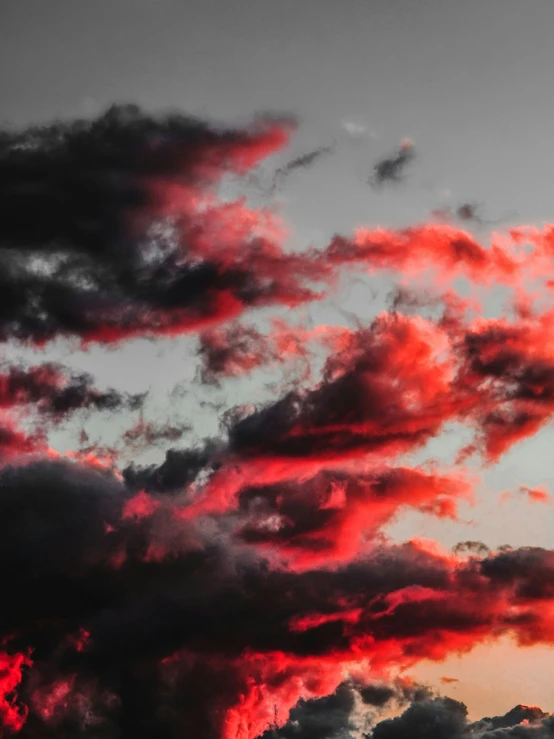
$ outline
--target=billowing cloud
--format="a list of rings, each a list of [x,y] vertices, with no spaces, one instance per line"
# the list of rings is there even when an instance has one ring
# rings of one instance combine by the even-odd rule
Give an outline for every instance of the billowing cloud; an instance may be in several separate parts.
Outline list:
[[[174,334],[197,329],[240,314],[245,308],[277,304],[294,305],[317,296],[310,284],[328,278],[325,266],[308,254],[286,254],[281,247],[281,228],[268,212],[250,210],[243,200],[224,202],[217,197],[217,186],[228,173],[242,174],[286,143],[292,125],[285,120],[258,120],[246,129],[222,129],[179,115],[149,116],[133,106],[119,106],[93,120],[58,123],[13,133],[5,130],[0,137],[0,193],[4,207],[0,223],[0,337],[37,341],[75,335],[86,341],[114,342],[128,336]]]
[[[532,737],[548,738],[554,735],[554,723],[553,718],[536,707],[518,706],[503,716],[483,719],[477,722],[469,722],[466,708],[464,704],[446,697],[437,697],[431,700],[412,704],[401,716],[383,721],[375,726],[371,734],[372,739],[406,739],[410,737],[417,739],[423,739],[431,734],[440,739],[460,739],[464,737],[476,737],[490,739],[501,737],[505,739]]]
[[[345,335],[339,353],[330,356],[324,369],[323,380],[319,386],[304,393],[292,392],[276,402],[236,422],[230,429],[231,448],[238,454],[252,456],[324,459],[328,461],[358,456],[372,452],[384,455],[394,455],[419,446],[438,432],[446,416],[452,413],[449,391],[450,367],[438,357],[443,346],[441,337],[431,325],[418,319],[402,318],[398,319],[383,315],[369,328]]]
[[[139,502],[114,476],[66,463],[42,463],[0,471],[1,575],[8,598],[0,615],[0,631],[14,683],[4,711],[10,722],[21,721],[20,736],[33,737],[55,732],[60,736],[110,736],[131,731],[140,737],[157,730],[171,738],[185,731],[229,739],[239,730],[252,739],[273,724],[285,725],[296,702],[332,694],[342,681],[348,665],[363,705],[377,707],[387,702],[388,693],[370,687],[372,678],[429,657],[437,658],[502,634],[512,634],[523,643],[551,642],[554,632],[550,609],[544,607],[552,598],[553,552],[536,548],[510,551],[462,560],[424,550],[416,543],[399,546],[383,544],[364,557],[333,568],[314,568],[301,572],[280,568],[230,539],[226,518],[190,521],[176,517],[174,499],[142,497]],[[30,661],[25,677],[17,671],[22,660]],[[368,661],[365,673],[359,671],[362,657]]]
[[[289,739],[296,737],[303,739],[352,739],[361,735],[373,739],[409,739],[413,737],[424,739],[431,736],[443,739],[481,738],[486,739],[536,737],[546,739],[554,735],[554,722],[552,717],[537,707],[518,705],[502,716],[486,717],[475,722],[469,722],[466,705],[447,697],[438,697],[428,693],[416,698],[402,714],[394,718],[380,721],[375,716],[356,705],[359,695],[354,687],[348,684],[342,684],[335,693],[325,698],[301,702],[291,713],[290,719],[284,727],[264,734],[263,739],[274,737]],[[391,696],[396,692],[390,688]],[[364,689],[359,692],[363,695]]]
[[[239,493],[239,509],[242,521],[239,534],[244,540],[264,547],[276,549],[297,566],[312,566],[317,562],[333,563],[350,559],[369,541],[404,507],[413,507],[423,512],[441,517],[455,518],[459,500],[470,497],[470,484],[459,475],[442,475],[422,470],[398,467],[390,469],[380,469],[364,475],[330,470],[301,481],[289,480],[271,485],[246,487]]]

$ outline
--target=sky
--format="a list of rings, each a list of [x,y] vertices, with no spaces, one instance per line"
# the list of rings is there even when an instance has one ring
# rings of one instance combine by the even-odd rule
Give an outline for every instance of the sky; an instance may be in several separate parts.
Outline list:
[[[552,86],[554,5],[548,0],[466,0],[247,1],[101,0],[94,2],[4,0],[0,7],[0,334],[0,561],[8,606],[0,621],[0,734],[28,737],[204,737],[208,739],[414,737],[440,725],[444,739],[494,732],[554,735],[554,668],[553,432],[554,390],[551,175],[554,163]]]

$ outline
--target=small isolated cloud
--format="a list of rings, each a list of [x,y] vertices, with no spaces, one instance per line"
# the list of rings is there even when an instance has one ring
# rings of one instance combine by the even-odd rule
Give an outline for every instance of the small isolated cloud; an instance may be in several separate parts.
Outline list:
[[[527,496],[529,501],[535,503],[550,503],[551,498],[548,492],[541,487],[532,488],[525,486],[520,486],[520,492]]]
[[[403,181],[406,175],[406,168],[415,160],[415,149],[411,140],[405,139],[399,148],[396,152],[378,161],[374,166],[373,173],[368,182],[374,187],[380,187],[387,183],[397,184]]]
[[[505,503],[514,498],[525,496],[526,500],[531,503],[540,503],[547,504],[551,502],[551,497],[549,493],[541,487],[531,488],[522,484],[519,488],[518,493],[513,493],[510,491],[506,491],[501,494],[499,499],[501,503]]]
[[[341,123],[341,128],[349,137],[356,139],[365,138],[378,139],[379,137],[377,133],[371,129],[365,124],[351,120],[343,120]]]
[[[475,203],[462,203],[456,210],[456,215],[459,220],[464,221],[473,221],[478,223],[482,223],[482,219],[479,213],[479,205]]]
[[[318,147],[310,151],[298,156],[291,160],[281,168],[277,169],[274,175],[272,185],[272,192],[293,172],[297,170],[309,168],[322,158],[333,153],[336,147],[336,142],[333,142],[331,145]]]
[[[464,224],[479,226],[491,226],[500,224],[514,216],[513,210],[508,212],[500,218],[492,219],[485,218],[482,214],[483,205],[476,202],[468,201],[462,203],[455,208],[447,206],[432,211],[431,216],[436,219],[443,221],[457,221]]]

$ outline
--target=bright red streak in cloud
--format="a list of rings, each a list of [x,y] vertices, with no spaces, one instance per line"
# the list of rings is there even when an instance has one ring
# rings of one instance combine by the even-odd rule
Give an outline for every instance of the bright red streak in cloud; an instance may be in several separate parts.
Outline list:
[[[359,229],[351,240],[337,235],[326,250],[326,257],[335,265],[350,264],[365,264],[369,270],[390,270],[408,276],[420,273],[426,270],[435,270],[443,277],[453,278],[463,276],[478,284],[513,283],[523,259],[514,252],[512,243],[503,247],[494,243],[490,249],[486,249],[467,232],[445,224],[436,225],[430,224],[399,231]]]
[[[223,147],[219,144],[210,149],[202,151],[202,160],[198,163],[198,168],[202,176],[216,178],[220,176],[223,166],[239,174],[245,174],[267,157],[284,148],[288,143],[295,126],[293,121],[284,119],[280,121],[262,121],[254,128],[249,137],[240,142],[231,142]],[[198,171],[194,171],[195,176]]]
[[[17,690],[23,676],[23,672],[22,668],[31,666],[32,662],[23,654],[10,655],[2,652],[0,654],[0,718],[1,722],[0,727],[3,726],[14,731],[19,731],[25,722],[27,715],[27,710],[25,706],[18,704],[17,699]]]
[[[338,621],[342,621],[350,623],[357,623],[363,610],[359,609],[346,610],[346,611],[329,614],[309,614],[299,617],[293,618],[290,623],[290,627],[292,631],[301,632],[307,631],[308,629],[315,628],[324,624]]]
[[[422,470],[398,467],[390,469],[377,469],[365,475],[342,471],[328,471],[304,480],[286,480],[272,485],[247,487],[239,494],[240,517],[246,520],[238,532],[246,542],[276,551],[298,570],[319,565],[332,566],[351,559],[366,547],[372,548],[383,527],[408,506],[438,517],[456,518],[458,500],[471,498],[471,485],[461,474],[443,475]]]

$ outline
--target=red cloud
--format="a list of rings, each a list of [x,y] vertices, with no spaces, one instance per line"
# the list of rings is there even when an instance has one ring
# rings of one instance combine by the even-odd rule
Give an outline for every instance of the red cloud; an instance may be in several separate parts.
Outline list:
[[[27,716],[27,708],[18,702],[17,690],[23,676],[23,668],[32,665],[32,661],[22,654],[11,655],[1,652],[0,657],[0,725],[11,731],[19,731],[24,724]]]
[[[437,271],[441,277],[453,278],[464,276],[479,284],[513,283],[523,258],[516,253],[512,242],[505,245],[493,244],[491,249],[486,249],[467,232],[445,224],[436,225],[431,224],[398,231],[359,229],[351,240],[337,235],[326,250],[326,256],[332,264],[365,264],[369,270],[390,270],[409,276],[431,269]]]
[[[520,489],[522,492],[526,493],[528,497],[531,502],[546,503],[550,503],[551,499],[550,494],[541,488],[530,488],[526,486],[521,486]]]
[[[271,485],[246,487],[238,497],[241,523],[239,534],[245,541],[277,551],[297,568],[309,568],[319,564],[332,565],[350,559],[376,538],[383,527],[404,508],[411,507],[439,517],[455,517],[459,498],[468,498],[471,493],[470,485],[460,474],[446,475],[416,469],[401,468],[379,469],[365,474],[342,471],[325,471],[303,481],[287,480]]]

